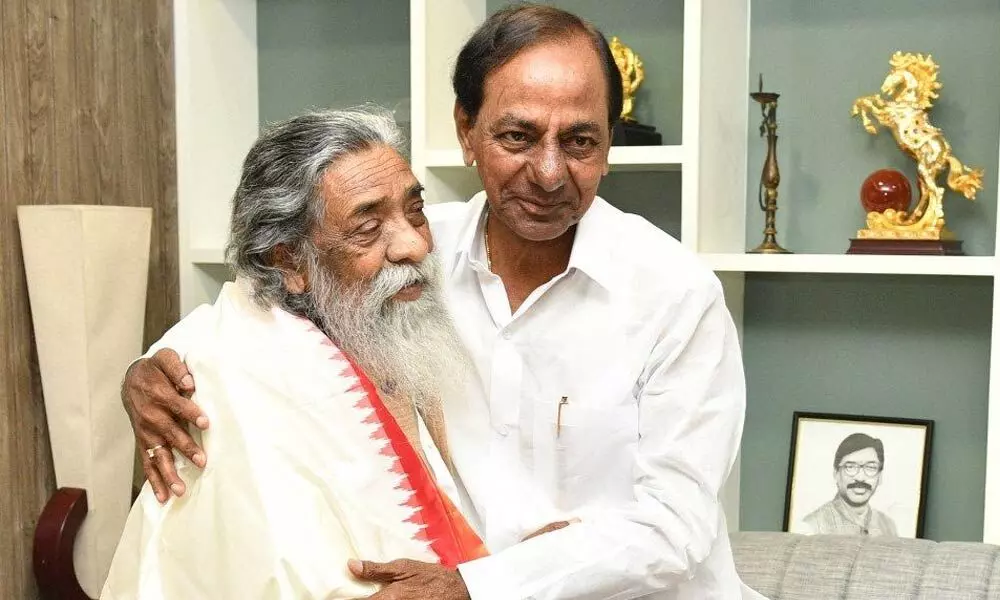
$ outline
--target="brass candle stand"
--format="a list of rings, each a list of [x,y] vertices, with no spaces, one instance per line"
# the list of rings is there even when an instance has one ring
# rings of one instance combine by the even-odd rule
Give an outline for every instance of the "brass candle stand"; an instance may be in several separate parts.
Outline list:
[[[758,200],[760,208],[765,214],[764,238],[760,245],[747,252],[763,254],[783,254],[791,252],[778,244],[776,237],[775,214],[777,210],[777,190],[780,179],[780,175],[776,156],[777,128],[776,113],[779,94],[771,92],[763,92],[762,75],[759,82],[759,91],[749,95],[761,105],[763,119],[760,126],[760,136],[767,135],[767,153],[758,189]]]

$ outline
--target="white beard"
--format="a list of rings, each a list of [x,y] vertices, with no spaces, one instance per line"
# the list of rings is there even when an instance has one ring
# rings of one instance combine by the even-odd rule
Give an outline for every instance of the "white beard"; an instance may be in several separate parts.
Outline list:
[[[371,379],[387,394],[410,399],[418,410],[438,407],[442,398],[460,397],[471,373],[471,362],[443,300],[443,280],[440,263],[436,255],[430,253],[420,265],[386,264],[371,281],[351,286],[344,286],[312,260],[310,267],[311,318],[340,348],[354,359]],[[422,296],[414,301],[398,301],[391,298],[404,287],[418,282],[423,283]]]

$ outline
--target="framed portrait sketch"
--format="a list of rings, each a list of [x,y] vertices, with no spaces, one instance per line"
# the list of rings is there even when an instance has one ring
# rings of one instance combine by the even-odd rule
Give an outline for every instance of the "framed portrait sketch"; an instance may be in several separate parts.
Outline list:
[[[784,531],[794,533],[887,536],[918,538],[923,536],[926,489],[930,463],[933,421],[817,413],[794,412],[785,506]]]

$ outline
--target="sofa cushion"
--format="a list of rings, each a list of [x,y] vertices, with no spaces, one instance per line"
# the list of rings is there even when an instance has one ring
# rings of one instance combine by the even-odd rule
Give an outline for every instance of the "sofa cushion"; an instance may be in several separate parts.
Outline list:
[[[990,581],[987,590],[987,598],[990,600],[1000,600],[1000,552],[998,552],[994,559]]]
[[[936,600],[940,598],[958,598],[970,600],[991,600],[998,597],[995,593],[991,598],[987,593],[997,560],[999,547],[973,543],[944,542],[936,545],[929,562],[920,582],[920,591],[917,597],[921,600]]]
[[[873,598],[915,598],[919,587],[920,577],[936,545],[933,541],[880,537],[873,537],[861,545],[851,572],[845,596],[846,600],[865,600]]]
[[[759,593],[770,599],[778,598],[781,583],[785,576],[785,571],[794,548],[802,538],[777,532],[768,532],[742,533],[731,533],[731,542],[734,549],[734,559],[737,570],[744,582]]]
[[[871,598],[909,600],[1000,600],[1000,546],[976,543],[954,542],[937,543],[929,540],[881,537],[820,535],[812,536],[775,532],[739,532],[730,535],[737,570],[746,584],[771,600],[866,600]]]
[[[818,535],[816,536],[804,536],[794,548],[787,567],[784,580],[780,585],[778,597],[784,600],[817,600],[822,598],[841,599],[845,597],[849,576],[864,538],[849,536]]]

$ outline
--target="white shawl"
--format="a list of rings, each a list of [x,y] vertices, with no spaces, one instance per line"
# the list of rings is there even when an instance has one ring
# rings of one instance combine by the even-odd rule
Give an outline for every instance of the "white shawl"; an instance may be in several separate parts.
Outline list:
[[[209,461],[203,472],[178,455],[178,472],[188,486],[185,495],[160,506],[147,482],[130,515],[101,598],[105,600],[333,599],[366,597],[378,589],[354,580],[345,566],[351,557],[379,561],[407,558],[452,565],[485,554],[480,541],[437,487],[428,468],[414,451],[366,378],[312,323],[277,309],[263,311],[250,302],[245,282],[226,284],[212,310],[212,325],[185,358],[198,388],[194,397],[210,419],[211,427],[199,437]]]

